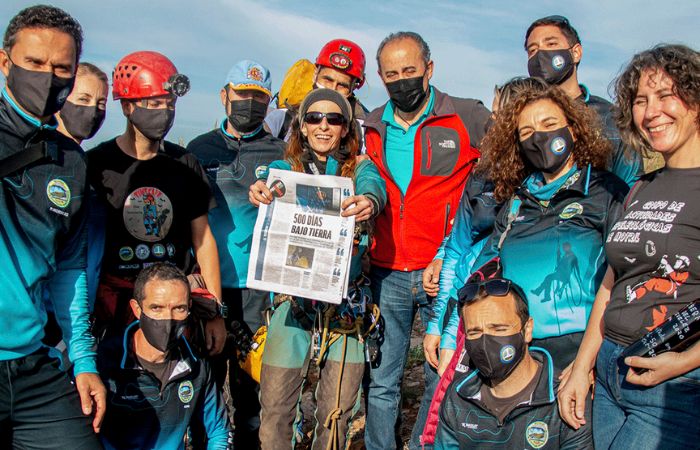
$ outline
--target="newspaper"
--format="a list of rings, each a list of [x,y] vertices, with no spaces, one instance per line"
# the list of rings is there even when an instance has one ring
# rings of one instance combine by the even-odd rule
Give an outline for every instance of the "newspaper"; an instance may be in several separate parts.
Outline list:
[[[305,298],[338,304],[347,296],[347,291],[355,217],[341,217],[341,205],[344,199],[353,195],[354,190],[352,180],[344,177],[328,176],[318,176],[283,170],[269,169],[268,186],[275,197],[270,205],[260,205],[254,231],[247,280],[247,287],[261,290],[287,294]]]

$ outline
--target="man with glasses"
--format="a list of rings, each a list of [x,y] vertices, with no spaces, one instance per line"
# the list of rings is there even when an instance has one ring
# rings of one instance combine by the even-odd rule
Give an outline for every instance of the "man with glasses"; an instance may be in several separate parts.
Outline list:
[[[369,450],[385,450],[403,446],[397,434],[402,379],[410,344],[410,335],[416,312],[420,311],[422,324],[428,323],[429,307],[433,299],[423,291],[421,275],[450,229],[464,185],[479,155],[480,142],[486,131],[490,113],[478,100],[451,97],[430,85],[433,69],[429,46],[417,33],[399,32],[390,35],[382,41],[377,52],[379,72],[391,101],[372,112],[364,122],[367,153],[386,182],[388,203],[376,219],[374,244],[371,253],[371,285],[375,302],[379,304],[383,321],[382,337],[377,360],[371,366],[368,392],[365,443]],[[436,368],[425,363],[425,386],[432,386],[437,378]]]
[[[583,102],[597,113],[602,123],[605,137],[611,142],[614,150],[607,169],[617,175],[631,187],[641,175],[643,168],[642,158],[639,153],[625,147],[622,142],[612,114],[612,104],[603,98],[591,94],[586,86],[578,82],[578,68],[583,55],[583,48],[578,34],[567,18],[559,15],[553,15],[536,20],[527,29],[524,46],[528,57],[527,67],[530,76],[540,78],[549,84],[558,85],[571,99]]]
[[[269,293],[247,288],[247,274],[253,230],[257,216],[257,209],[248,200],[249,187],[265,172],[272,161],[283,159],[285,142],[273,136],[262,127],[270,98],[271,83],[269,70],[255,61],[243,60],[234,65],[228,73],[220,97],[226,115],[219,127],[196,138],[186,148],[195,155],[206,172],[214,191],[217,206],[209,211],[209,222],[217,242],[221,268],[222,300],[230,312],[226,323],[229,330],[233,320],[238,321],[248,335],[252,336],[264,323],[263,312],[270,305]],[[258,384],[239,367],[235,351],[230,349],[229,379],[235,409],[234,420],[236,424],[235,443],[237,448],[258,448],[259,409]],[[224,381],[226,363],[222,362],[216,370],[220,383]]]
[[[560,449],[593,449],[589,417],[585,425],[575,430],[562,421],[559,415],[555,393],[559,382],[551,357],[546,350],[529,346],[532,339],[533,322],[521,288],[511,281],[503,278],[500,260],[495,258],[476,271],[458,293],[458,307],[464,332],[463,361],[455,368],[455,375],[440,406],[439,421],[433,449],[477,448],[481,449],[545,448]]]
[[[123,114],[127,119],[126,130],[122,135],[104,143],[87,153],[89,180],[106,209],[105,246],[95,307],[96,329],[99,334],[120,334],[133,318],[129,305],[134,280],[141,269],[158,262],[169,262],[184,270],[192,269],[194,255],[207,288],[217,300],[221,298],[219,259],[215,241],[208,222],[208,211],[213,202],[207,179],[195,156],[175,144],[163,140],[174,121],[176,100],[189,90],[189,80],[177,70],[169,59],[157,52],[141,51],[125,56],[116,66],[113,75],[113,98],[120,101]],[[223,319],[218,317],[207,322],[205,331],[206,349],[211,355],[222,352],[226,335]]]
[[[105,340],[100,345],[98,362],[101,376],[108,387],[108,410],[101,436],[106,449],[145,448],[152,449],[183,448],[183,440],[191,420],[196,417],[203,425],[207,436],[209,449],[232,449],[231,432],[223,397],[211,372],[208,362],[193,355],[184,333],[191,307],[190,286],[183,272],[170,264],[160,262],[147,267],[136,277],[133,296],[128,305],[138,321],[131,324],[122,335]]]

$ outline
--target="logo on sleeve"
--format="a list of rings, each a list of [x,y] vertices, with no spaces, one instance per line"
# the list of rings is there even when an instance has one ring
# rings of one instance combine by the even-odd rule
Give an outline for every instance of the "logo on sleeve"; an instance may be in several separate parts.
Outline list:
[[[541,421],[537,421],[530,424],[527,428],[525,434],[526,439],[530,446],[536,449],[542,448],[546,444],[548,440],[548,427],[546,423]]]
[[[188,404],[193,398],[194,396],[194,390],[193,385],[191,381],[187,380],[180,383],[178,387],[178,396],[182,403]]]
[[[71,196],[71,192],[69,187],[63,180],[59,179],[52,179],[47,185],[46,191],[48,199],[55,205],[61,208],[65,208],[70,204]]]
[[[268,170],[268,166],[266,165],[259,165],[255,170],[255,175],[256,179],[258,179],[262,178],[266,174]]]

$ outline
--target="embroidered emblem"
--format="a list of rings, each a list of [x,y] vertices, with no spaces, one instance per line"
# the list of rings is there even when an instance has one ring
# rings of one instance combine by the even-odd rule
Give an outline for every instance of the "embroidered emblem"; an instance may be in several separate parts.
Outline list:
[[[182,403],[188,404],[193,398],[194,396],[194,390],[193,385],[191,381],[187,380],[180,383],[178,389],[178,396]]]
[[[547,424],[541,421],[537,421],[532,423],[527,427],[526,432],[526,440],[533,448],[538,449],[543,447],[547,443],[548,439],[548,428]]]
[[[65,208],[70,204],[71,196],[71,192],[69,187],[63,180],[59,179],[52,179],[47,185],[46,191],[48,199],[55,205],[61,208]]]
[[[583,210],[583,206],[578,202],[574,202],[566,206],[563,210],[559,215],[560,218],[565,219],[569,219],[577,215],[582,214]]]
[[[262,72],[260,68],[256,66],[250,67],[247,73],[247,78],[251,80],[259,81],[263,81],[263,76]]]

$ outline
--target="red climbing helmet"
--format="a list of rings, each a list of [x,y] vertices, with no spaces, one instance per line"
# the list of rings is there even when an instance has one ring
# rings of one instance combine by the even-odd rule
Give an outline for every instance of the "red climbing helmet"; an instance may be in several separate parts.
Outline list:
[[[120,60],[113,72],[113,99],[137,99],[148,98],[172,94],[179,97],[184,95],[188,92],[190,85],[188,77],[178,73],[176,68],[168,58],[158,52],[150,51],[140,51],[129,54]]]
[[[356,88],[360,88],[364,83],[365,79],[365,68],[366,60],[365,55],[360,46],[353,42],[345,39],[337,39],[329,42],[322,48],[314,64],[335,69],[344,72],[358,80]]]

